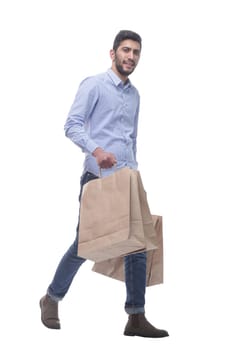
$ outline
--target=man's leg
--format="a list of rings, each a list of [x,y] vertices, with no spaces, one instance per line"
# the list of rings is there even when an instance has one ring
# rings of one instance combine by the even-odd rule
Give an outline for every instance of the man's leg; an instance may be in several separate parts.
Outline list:
[[[125,305],[125,309],[128,314],[144,313],[146,285],[146,253],[138,253],[136,254],[130,254],[124,258],[125,264],[125,274],[126,288],[127,296]]]
[[[57,301],[62,300],[68,291],[73,279],[80,267],[85,261],[85,259],[81,257],[77,256],[77,238],[64,255],[61,260],[56,270],[55,274],[51,283],[48,288],[47,293],[52,300]]]
[[[61,260],[57,268],[54,276],[52,281],[47,290],[47,294],[40,300],[41,314],[41,318],[42,322],[46,327],[54,329],[60,329],[60,322],[58,314],[58,302],[65,296],[68,291],[73,279],[80,267],[85,261],[85,259],[77,256],[77,238],[74,243],[70,247],[64,255]]]
[[[125,309],[129,316],[129,318],[124,331],[124,335],[132,336],[136,336],[156,338],[164,337],[168,336],[168,331],[162,330],[156,328],[148,322],[145,316],[145,303],[146,281],[146,252],[142,253],[133,254],[129,255],[124,258],[125,262],[125,276],[127,296],[126,298]]]
[[[76,238],[74,242],[67,251],[62,258],[57,268],[54,276],[52,281],[47,290],[47,294],[41,298],[40,302],[41,312],[41,319],[43,324],[49,328],[60,329],[60,321],[58,315],[58,302],[65,296],[68,291],[73,279],[80,267],[85,261],[85,259],[81,257],[77,256],[78,244],[78,236],[79,226],[78,224]],[[88,172],[81,177],[80,190],[79,200],[81,199],[82,191],[84,184],[88,182],[97,178],[96,176]]]

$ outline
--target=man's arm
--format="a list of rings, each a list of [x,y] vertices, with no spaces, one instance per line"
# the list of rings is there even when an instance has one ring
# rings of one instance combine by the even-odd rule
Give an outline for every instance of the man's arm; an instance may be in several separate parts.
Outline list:
[[[92,153],[99,145],[94,142],[89,136],[86,132],[85,125],[90,117],[94,109],[99,97],[97,85],[90,79],[86,79],[81,83],[70,110],[64,127],[65,131],[65,135],[78,146],[83,150],[83,152],[92,154]]]
[[[98,166],[105,169],[110,168],[116,163],[116,157],[111,153],[107,152],[101,148],[97,143],[92,140],[85,130],[85,125],[88,120],[91,116],[99,97],[98,91],[98,87],[93,80],[89,78],[85,80],[81,83],[73,104],[71,108],[67,119],[65,125],[65,135],[69,138],[77,145],[86,153],[92,154],[96,159]]]

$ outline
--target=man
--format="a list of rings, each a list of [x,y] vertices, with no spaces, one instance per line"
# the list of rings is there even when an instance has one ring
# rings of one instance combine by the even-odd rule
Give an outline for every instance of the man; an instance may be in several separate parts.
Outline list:
[[[122,30],[117,35],[110,53],[112,64],[111,68],[106,72],[86,79],[81,83],[65,125],[65,132],[68,137],[85,152],[84,170],[81,179],[80,199],[84,184],[98,177],[99,169],[103,169],[102,176],[111,175],[113,164],[118,168],[127,167],[137,169],[136,152],[136,146],[139,104],[139,95],[137,90],[131,83],[128,77],[134,70],[138,63],[141,51],[141,38],[136,32]],[[145,317],[146,261],[146,253],[139,253],[125,257],[125,275],[127,295],[125,305],[125,310],[129,316],[124,332],[124,335],[158,338],[168,336],[167,331],[158,329],[152,326]],[[58,266],[53,279],[47,290],[46,295],[40,301],[42,323],[49,328],[60,329],[60,321],[58,315],[58,303],[66,294],[75,275],[85,259],[77,256],[78,236],[78,226],[77,234],[74,242],[62,258]]]

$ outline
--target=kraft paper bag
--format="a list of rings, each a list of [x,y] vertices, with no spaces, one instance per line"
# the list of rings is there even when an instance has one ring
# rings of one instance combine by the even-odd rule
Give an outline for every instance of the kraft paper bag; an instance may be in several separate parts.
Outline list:
[[[162,216],[152,215],[154,228],[154,238],[157,248],[149,251],[147,251],[147,274],[146,278],[147,286],[150,286],[163,283],[163,276],[164,278],[163,269],[163,239]],[[124,257],[117,257],[119,258],[109,259],[105,261],[95,263],[92,269],[93,271],[118,280],[121,281],[125,281],[124,264]]]
[[[125,255],[134,252],[150,250],[155,248],[153,237],[154,231],[152,218],[139,171],[128,168],[123,168],[114,172],[110,175],[106,177],[93,180],[84,185],[81,199],[80,208],[79,238],[78,251],[78,255],[87,259],[97,262]]]

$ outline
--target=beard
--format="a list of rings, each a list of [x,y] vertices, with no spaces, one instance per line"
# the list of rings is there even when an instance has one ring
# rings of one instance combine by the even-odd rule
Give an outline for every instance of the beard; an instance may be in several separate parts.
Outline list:
[[[135,64],[134,61],[131,69],[132,70],[125,70],[123,67],[123,66],[117,56],[116,55],[115,62],[115,66],[118,72],[123,76],[129,76],[132,72],[133,74],[133,72],[135,68]],[[127,63],[128,62],[123,61],[123,63]]]

